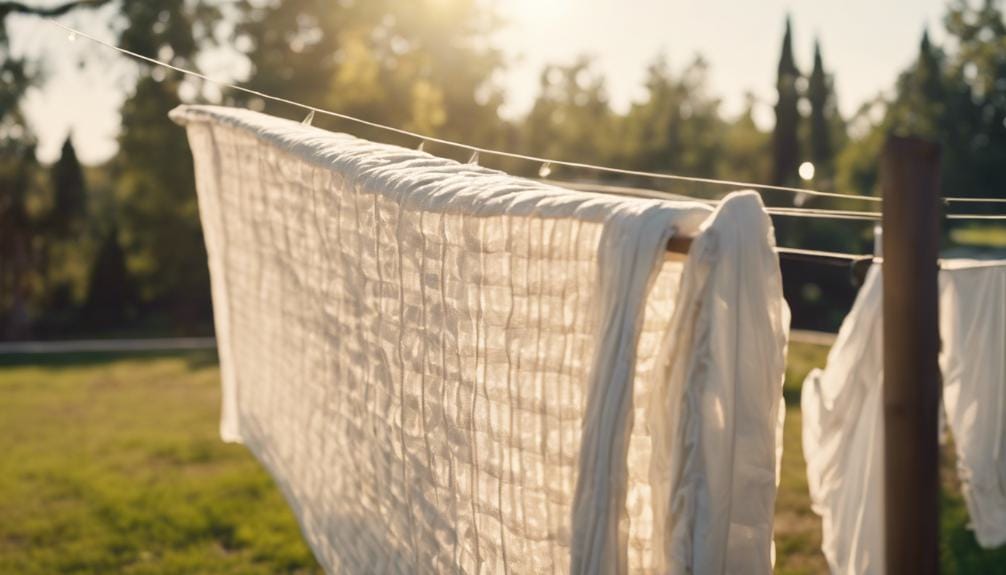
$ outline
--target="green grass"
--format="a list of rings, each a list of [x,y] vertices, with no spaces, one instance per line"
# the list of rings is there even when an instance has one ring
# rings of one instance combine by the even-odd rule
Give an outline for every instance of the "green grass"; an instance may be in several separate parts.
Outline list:
[[[956,244],[965,246],[989,248],[1006,248],[1006,227],[1000,226],[973,226],[967,227],[961,227],[951,230],[950,235],[951,240]]]
[[[219,394],[216,357],[202,352],[162,355],[48,357],[43,365],[7,359],[0,366],[0,529],[0,573],[37,574],[64,573],[320,573],[279,490],[244,447],[220,443],[217,434]],[[787,412],[784,455],[776,516],[777,573],[794,574],[827,572],[820,550],[820,521],[810,510],[800,440],[799,385],[810,368],[824,364],[827,348],[792,343],[786,382]],[[968,520],[948,450],[943,468],[943,573],[957,574],[1006,573],[1006,548],[990,552],[979,549],[966,526]]]
[[[320,573],[278,489],[243,447],[221,443],[217,436],[218,374],[214,355],[192,353],[127,359],[84,357],[57,358],[42,366],[5,366],[0,374],[0,573],[35,574],[70,573],[263,573]]]

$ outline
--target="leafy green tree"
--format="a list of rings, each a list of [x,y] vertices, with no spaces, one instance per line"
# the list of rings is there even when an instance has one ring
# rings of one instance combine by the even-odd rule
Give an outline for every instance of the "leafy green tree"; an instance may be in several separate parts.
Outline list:
[[[773,163],[771,182],[777,185],[796,185],[798,176],[799,156],[799,126],[800,122],[798,82],[800,78],[800,73],[796,65],[792,49],[792,41],[791,20],[787,18],[777,76],[777,86],[778,98],[775,108],[776,122],[772,142],[772,153]]]
[[[876,109],[886,107],[887,103],[881,96],[863,104],[850,119],[850,125],[854,127],[857,135],[841,150],[836,162],[836,187],[843,192],[865,195],[879,195],[878,167],[886,135],[886,125],[882,117],[879,121],[874,118]],[[856,209],[863,208],[858,203]]]
[[[30,319],[29,308],[33,290],[33,280],[38,266],[38,253],[34,245],[37,238],[36,227],[29,209],[29,198],[35,188],[32,182],[39,168],[35,159],[34,141],[8,140],[0,143],[0,338],[19,338],[28,334]]]
[[[949,112],[943,64],[944,56],[930,41],[927,30],[922,36],[916,61],[900,74],[896,82],[894,97],[889,101],[882,97],[864,104],[851,122],[857,126],[858,137],[844,149],[838,161],[837,182],[842,189],[867,194],[879,194],[879,162],[886,136],[891,133],[915,136],[941,142],[945,141],[949,124]],[[883,114],[879,121],[874,119],[877,109],[883,109]]]
[[[943,189],[956,195],[991,196],[1003,197],[1006,189],[1006,116],[1006,21],[1001,0],[987,0],[977,3],[955,0],[950,5],[944,21],[956,50],[947,58],[945,72],[948,113],[944,137]],[[978,209],[995,207],[976,205]]]
[[[210,304],[208,271],[197,206],[192,161],[184,131],[169,120],[168,113],[182,102],[178,94],[183,80],[160,69],[144,67],[137,70],[138,79],[132,93],[121,109],[122,125],[118,143],[122,151],[114,161],[122,243],[127,255],[128,268],[138,285],[139,296],[148,310],[165,312],[178,328],[209,321]],[[210,30],[218,12],[208,4],[183,0],[167,0],[156,3],[128,2],[122,5],[122,16],[127,25],[122,31],[119,42],[122,47],[144,54],[155,54],[186,67],[194,67],[196,54],[212,41]]]
[[[879,155],[884,135],[891,132],[920,137],[941,143],[943,149],[941,172],[944,192],[953,195],[989,196],[1000,195],[1006,184],[1006,176],[1000,167],[1006,162],[1006,28],[1000,2],[988,0],[976,7],[965,1],[952,2],[945,19],[950,50],[941,49],[931,42],[928,32],[922,35],[917,60],[900,75],[882,121],[860,136],[843,157],[839,176],[841,181],[863,188],[876,180],[876,162],[868,159]]]
[[[123,128],[119,141],[120,148],[130,151],[117,157],[115,165],[119,201],[121,206],[123,240],[128,256],[130,269],[137,279],[142,300],[150,307],[167,312],[181,325],[189,325],[201,319],[208,319],[209,303],[209,279],[195,193],[192,159],[182,130],[170,122],[167,113],[181,103],[177,95],[177,82],[167,79],[160,81],[150,76],[139,79],[134,95],[122,107]]]
[[[521,147],[534,155],[567,160],[571,159],[594,163],[609,163],[615,151],[613,147],[615,126],[613,113],[610,108],[603,78],[593,70],[593,64],[589,58],[580,57],[573,63],[565,66],[553,65],[546,67],[540,75],[538,95],[524,122]],[[525,165],[524,169],[538,168]],[[578,177],[583,174],[573,174]]]
[[[497,113],[502,97],[493,77],[502,64],[501,54],[485,40],[497,26],[497,18],[489,6],[476,0],[433,3],[410,0],[379,0],[336,2],[325,0],[289,0],[277,3],[243,2],[243,19],[238,28],[237,42],[250,48],[247,54],[253,69],[250,84],[262,91],[391,125],[478,144],[497,144],[503,134]],[[346,130],[371,138],[416,146],[417,142],[320,117],[315,120],[319,125]],[[277,113],[289,115],[290,109],[273,109]]]
[[[770,134],[759,129],[754,119],[754,111],[757,101],[753,94],[747,93],[745,109],[740,115],[726,125],[723,146],[723,157],[718,174],[722,178],[741,181],[758,182],[766,181],[771,168],[770,156],[766,153],[770,148]]]
[[[635,169],[650,171],[659,171],[702,176],[716,176],[720,164],[723,144],[724,125],[719,116],[719,99],[710,95],[708,89],[708,65],[701,57],[697,58],[675,78],[664,56],[660,56],[648,68],[645,85],[648,98],[633,105],[624,121],[625,129],[622,138],[622,163]]]

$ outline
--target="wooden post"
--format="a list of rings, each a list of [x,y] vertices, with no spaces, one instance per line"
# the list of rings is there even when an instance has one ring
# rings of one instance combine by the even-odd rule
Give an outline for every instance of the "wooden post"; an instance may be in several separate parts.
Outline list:
[[[917,139],[891,136],[886,143],[881,170],[883,197],[883,308],[886,558],[887,574],[935,575],[939,570],[939,484],[938,413],[941,390],[941,377],[938,364],[939,341],[938,322],[938,279],[940,150],[938,145]]]

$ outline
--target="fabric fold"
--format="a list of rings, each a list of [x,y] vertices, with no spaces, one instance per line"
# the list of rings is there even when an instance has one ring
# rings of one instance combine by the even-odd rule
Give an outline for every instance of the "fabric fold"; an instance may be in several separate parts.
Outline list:
[[[772,572],[772,530],[782,435],[782,391],[790,314],[783,295],[772,225],[757,194],[746,192],[730,195],[705,224],[692,246],[660,360],[664,366],[649,405],[648,424],[655,443],[650,475],[653,494],[656,570],[663,573],[723,574]]]

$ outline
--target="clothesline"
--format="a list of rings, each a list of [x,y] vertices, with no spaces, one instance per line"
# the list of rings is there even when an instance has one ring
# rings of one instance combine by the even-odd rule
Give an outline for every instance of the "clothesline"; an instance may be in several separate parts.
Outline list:
[[[587,191],[661,199],[685,199],[717,206],[718,200],[688,197],[664,191],[615,185],[545,180],[538,180],[556,185]],[[774,207],[767,207],[766,210],[770,215],[815,218],[864,220],[869,221],[880,221],[882,217],[882,212],[875,212],[829,209]],[[1006,214],[946,214],[947,219],[956,220],[1006,220]]]
[[[712,206],[719,205],[719,200],[692,197],[656,190],[604,184],[574,182],[540,179],[535,181],[577,190],[592,192],[670,200],[679,200],[703,203]],[[796,217],[877,221],[881,219],[881,213],[830,209],[775,207],[767,207],[766,211],[771,215],[787,217]]]
[[[955,197],[942,198],[945,203],[1006,203],[1006,198],[977,198]]]
[[[371,121],[309,105],[224,81],[122,48],[47,17],[48,22],[69,33],[71,39],[79,36],[124,55],[226,88],[307,111],[309,121],[316,113],[418,139],[420,143],[431,142],[469,151],[474,159],[482,154],[540,163],[543,169],[555,165],[615,174],[666,180],[683,181],[761,190],[789,192],[801,196],[838,198],[876,203],[882,203],[882,198],[757,183],[623,169],[586,163],[557,160],[531,155],[481,147],[427,135]],[[946,202],[1006,202],[998,199],[988,200],[981,198],[946,198]],[[1006,219],[1006,216],[983,216],[974,219]],[[950,219],[967,219],[969,215],[959,215]],[[791,208],[787,213],[778,215],[797,215]],[[852,219],[847,216],[839,219]]]
[[[1006,220],[1006,215],[997,214],[995,215],[969,214],[948,214],[944,217],[951,220]]]

